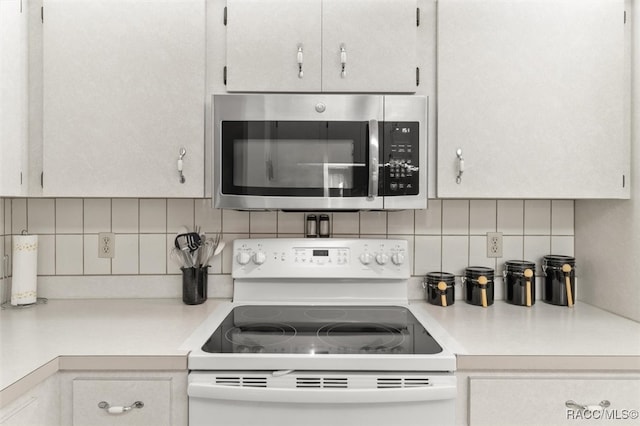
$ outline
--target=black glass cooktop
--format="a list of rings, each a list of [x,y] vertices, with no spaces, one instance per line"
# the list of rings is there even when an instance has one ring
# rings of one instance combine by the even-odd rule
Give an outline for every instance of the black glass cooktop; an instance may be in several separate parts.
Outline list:
[[[240,306],[233,309],[202,347],[203,351],[211,353],[233,353],[304,354],[316,355],[337,354],[435,354],[443,350],[433,338],[408,309],[397,306],[270,306],[254,305],[256,306]]]

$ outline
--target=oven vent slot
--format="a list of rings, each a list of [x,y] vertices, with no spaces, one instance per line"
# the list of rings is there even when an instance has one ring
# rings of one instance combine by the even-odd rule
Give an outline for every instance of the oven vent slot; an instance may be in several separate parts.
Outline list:
[[[223,376],[219,377],[216,377],[215,382],[218,385],[226,386],[245,387],[260,387],[262,388],[267,387],[267,381],[266,377],[234,377]]]
[[[388,388],[406,388],[419,387],[430,386],[429,378],[427,377],[408,378],[402,377],[381,377],[377,379],[377,388],[381,389]]]
[[[296,388],[348,388],[348,378],[321,377],[297,377],[296,380]]]

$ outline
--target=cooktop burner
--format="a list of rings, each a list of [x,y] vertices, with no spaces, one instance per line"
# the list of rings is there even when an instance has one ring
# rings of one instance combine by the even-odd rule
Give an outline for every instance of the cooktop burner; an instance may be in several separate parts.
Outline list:
[[[248,305],[234,308],[222,322],[201,349],[209,353],[264,353],[321,355],[328,354],[435,354],[443,351],[439,345],[408,309],[400,306],[296,306],[288,305],[276,306]]]

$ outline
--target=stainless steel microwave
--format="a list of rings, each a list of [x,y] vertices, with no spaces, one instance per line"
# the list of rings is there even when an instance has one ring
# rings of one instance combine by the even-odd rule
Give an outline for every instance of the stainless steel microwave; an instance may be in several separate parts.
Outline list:
[[[228,95],[213,95],[213,204],[215,208],[241,209],[334,210],[425,209],[427,204],[427,159],[426,98],[421,96],[304,94]]]

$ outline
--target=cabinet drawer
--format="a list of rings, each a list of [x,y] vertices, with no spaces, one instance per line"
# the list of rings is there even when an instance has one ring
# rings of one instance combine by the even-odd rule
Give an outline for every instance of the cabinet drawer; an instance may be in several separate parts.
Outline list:
[[[525,377],[517,378],[469,378],[469,424],[473,426],[480,425],[566,425],[589,424],[614,424],[619,423],[624,416],[628,416],[623,424],[638,425],[640,421],[637,417],[633,417],[633,410],[640,411],[640,378],[621,379],[607,378],[561,379]],[[590,418],[588,413],[582,414],[579,409],[566,407],[565,403],[570,400],[582,405],[597,406],[602,400],[610,401],[610,407]]]
[[[130,425],[153,425],[158,426],[171,424],[171,380],[161,378],[144,380],[136,379],[74,379],[73,384],[73,426]],[[109,414],[106,409],[102,409],[97,405],[102,401],[106,401],[111,407],[128,406],[139,400],[145,405],[141,408],[135,408],[120,414]]]

